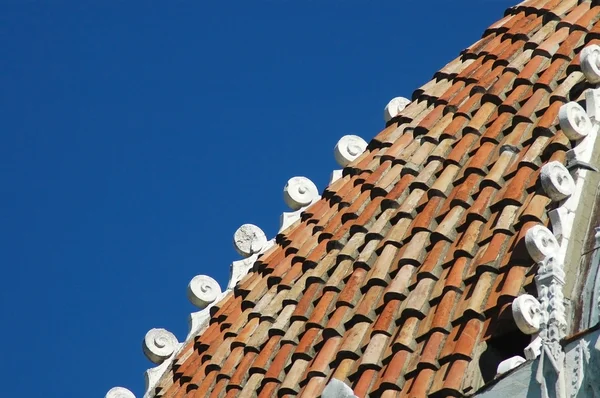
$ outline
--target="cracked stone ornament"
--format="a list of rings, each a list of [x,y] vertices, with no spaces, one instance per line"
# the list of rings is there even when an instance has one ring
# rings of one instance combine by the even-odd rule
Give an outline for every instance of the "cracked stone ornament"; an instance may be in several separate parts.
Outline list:
[[[525,239],[525,245],[530,256],[535,262],[539,262],[550,256],[554,256],[559,250],[559,246],[558,242],[553,234],[549,229],[542,225],[535,225],[526,232]]]
[[[206,275],[197,275],[188,283],[187,294],[188,298],[193,305],[201,309],[205,308],[216,300],[222,292],[220,286],[216,280]]]
[[[548,163],[541,168],[540,175],[542,186],[544,190],[551,199],[555,201],[559,201],[568,198],[575,191],[575,183],[571,175],[566,167],[558,161],[553,161]]]
[[[255,253],[259,253],[267,243],[267,238],[265,234],[258,226],[251,224],[243,224],[234,234],[233,240],[234,242],[234,246],[237,252],[243,257],[248,257]]]
[[[284,188],[284,202],[293,210],[298,210],[309,205],[319,197],[318,187],[309,179],[305,177],[294,177],[289,179]]]
[[[542,321],[541,305],[537,299],[531,295],[527,294],[523,294],[514,299],[512,303],[512,313],[516,324],[523,333],[530,335],[539,332]]]
[[[135,395],[129,390],[125,388],[121,387],[115,387],[111,389],[110,389],[105,396],[105,398],[135,398]]]
[[[584,48],[581,52],[580,57],[580,61],[581,69],[585,76],[588,81],[595,84],[600,83],[600,46],[596,45],[589,45]]]
[[[179,343],[174,334],[164,329],[158,328],[154,328],[147,332],[143,342],[143,351],[147,358],[152,362],[156,364],[160,364],[170,357],[177,348]]]
[[[341,138],[336,145],[334,149],[334,156],[336,161],[341,167],[345,167],[360,156],[367,148],[367,142],[360,137],[355,135],[346,135]]]
[[[390,121],[393,118],[397,116],[400,112],[406,108],[406,107],[411,101],[406,98],[402,97],[395,97],[387,104],[384,110],[384,119],[386,123]]]
[[[559,110],[559,122],[562,130],[569,140],[577,141],[587,136],[593,127],[591,120],[584,109],[576,102],[570,102],[561,106]]]

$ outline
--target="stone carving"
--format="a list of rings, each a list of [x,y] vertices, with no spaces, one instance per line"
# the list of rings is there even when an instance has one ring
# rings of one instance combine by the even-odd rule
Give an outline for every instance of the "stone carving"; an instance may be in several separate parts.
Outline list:
[[[539,262],[543,260],[547,257],[556,254],[559,249],[559,245],[556,239],[550,230],[542,225],[535,225],[526,232],[525,239],[525,244],[529,254],[534,261]]]
[[[341,138],[336,145],[334,149],[334,156],[336,161],[341,167],[345,167],[360,156],[367,148],[367,142],[360,137],[355,135],[346,135]]]
[[[217,281],[210,277],[205,275],[197,275],[189,282],[187,290],[187,296],[192,304],[201,309],[206,307],[217,299],[222,293],[221,289]]]
[[[309,205],[319,198],[319,194],[318,189],[314,183],[309,179],[305,177],[294,177],[289,179],[284,188],[284,202],[293,210],[298,210]]]
[[[600,83],[600,46],[596,45],[588,45],[581,51],[580,55],[580,59],[581,69],[585,76],[588,81],[595,84]]]
[[[588,115],[592,121],[596,122],[600,121],[600,89],[588,89],[585,93],[586,110]]]
[[[570,102],[561,106],[559,110],[559,120],[560,126],[565,135],[571,140],[576,141],[581,139],[588,135],[593,128],[591,120],[584,109],[576,102]]]
[[[552,161],[541,167],[540,176],[542,186],[547,195],[554,201],[559,201],[567,198],[575,191],[575,182],[566,167],[561,163],[557,161]]]
[[[590,351],[588,346],[589,342],[582,338],[575,349],[575,355],[573,359],[573,363],[570,365],[572,373],[570,391],[570,397],[575,398],[578,394],[583,384],[585,376],[585,372],[586,368],[590,361]]]
[[[110,389],[105,396],[105,398],[135,398],[135,395],[129,390],[123,387],[115,387],[111,389]]]
[[[357,398],[352,389],[347,385],[338,379],[332,378],[326,386],[321,396],[323,398]]]
[[[514,299],[512,303],[512,313],[516,324],[521,331],[526,334],[534,334],[539,332],[542,319],[540,304],[536,298],[528,294],[523,294]]]
[[[397,116],[400,112],[406,108],[406,107],[411,101],[406,98],[402,97],[395,97],[387,104],[384,110],[384,119],[386,123],[390,121],[393,118]]]
[[[515,356],[510,358],[509,358],[501,362],[500,363],[497,368],[497,375],[500,375],[508,372],[514,369],[527,361],[523,358],[519,356]]]
[[[248,257],[256,253],[260,252],[267,242],[266,234],[257,226],[252,224],[245,224],[238,228],[234,234],[233,240],[236,251],[243,257]]]
[[[144,339],[143,349],[144,353],[149,360],[155,364],[159,364],[163,362],[172,355],[178,346],[178,340],[172,333],[164,329],[159,328],[155,328],[148,331]]]

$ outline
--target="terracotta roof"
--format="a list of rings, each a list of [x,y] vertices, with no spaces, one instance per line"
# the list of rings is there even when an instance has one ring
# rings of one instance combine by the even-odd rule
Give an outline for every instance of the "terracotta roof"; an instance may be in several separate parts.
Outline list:
[[[277,236],[276,245],[260,256],[254,267],[228,295],[213,307],[209,327],[183,347],[156,390],[159,397],[319,396],[331,377],[347,383],[358,397],[374,396],[393,397],[456,396],[476,390],[482,382],[465,377],[478,362],[482,344],[513,324],[506,321],[506,309],[518,294],[533,290],[534,263],[525,250],[524,235],[535,224],[548,224],[548,210],[555,205],[542,189],[538,178],[541,166],[551,161],[566,163],[566,153],[573,145],[558,126],[558,110],[566,101],[578,101],[587,85],[580,69],[578,55],[584,45],[600,42],[600,7],[588,1],[564,0],[530,0],[507,10],[505,17],[485,31],[483,37],[433,76],[432,80],[413,93],[413,101],[371,141],[366,151],[303,214],[301,220]]]

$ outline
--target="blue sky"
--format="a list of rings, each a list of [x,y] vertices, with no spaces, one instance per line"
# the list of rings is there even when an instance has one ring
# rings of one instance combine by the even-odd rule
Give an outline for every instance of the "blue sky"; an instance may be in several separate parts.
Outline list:
[[[407,97],[464,48],[478,39],[486,27],[500,18],[512,1],[481,1],[254,0],[245,2],[4,0],[0,2],[0,103],[2,143],[0,147],[2,270],[3,287],[0,291],[3,397],[102,397],[113,385],[127,386],[141,398],[144,388],[143,371],[151,365],[141,351],[142,337],[152,327],[164,327],[185,339],[188,314],[194,310],[185,297],[186,285],[195,274],[208,274],[226,286],[231,261],[239,259],[231,244],[233,232],[243,223],[255,223],[273,238],[281,212],[286,210],[281,191],[288,177],[306,175],[322,190],[335,166],[332,150],[339,137],[353,133],[369,140],[383,128],[382,111],[388,100],[399,95]]]

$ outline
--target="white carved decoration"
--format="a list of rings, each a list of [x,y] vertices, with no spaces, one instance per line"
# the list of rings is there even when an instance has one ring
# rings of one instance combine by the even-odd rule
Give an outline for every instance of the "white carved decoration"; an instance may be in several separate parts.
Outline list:
[[[533,338],[531,342],[524,350],[525,358],[528,360],[533,360],[541,355],[542,345],[542,341],[541,337],[538,335]]]
[[[540,304],[536,298],[528,294],[523,294],[514,299],[512,303],[512,313],[516,324],[521,331],[526,334],[534,334],[539,332],[542,319]]]
[[[541,168],[540,177],[542,186],[547,195],[554,201],[560,201],[570,196],[575,191],[575,183],[567,168],[561,163],[557,161],[553,161],[546,164]]]
[[[411,101],[406,98],[402,97],[395,97],[387,104],[384,110],[384,119],[386,123],[390,121],[393,118],[397,116],[400,112],[406,108],[406,107]]]
[[[330,185],[332,184],[343,176],[343,170],[337,169],[335,170],[333,170],[330,177],[329,184]]]
[[[256,253],[260,252],[267,242],[266,234],[257,226],[252,224],[245,224],[236,230],[233,240],[236,251],[243,257],[248,257]]]
[[[129,390],[123,387],[115,387],[111,389],[110,389],[105,396],[105,398],[135,398],[135,395]]]
[[[589,89],[585,91],[585,96],[586,110],[588,115],[593,122],[597,122],[600,121],[600,89]]]
[[[551,222],[552,230],[554,235],[561,244],[562,238],[569,239],[572,225],[569,221],[569,211],[563,206],[550,210],[548,213]]]
[[[595,84],[600,82],[600,46],[596,45],[588,45],[581,51],[580,56],[580,61],[581,69],[585,76],[588,81]]]
[[[143,349],[144,353],[149,360],[158,365],[171,356],[178,346],[178,339],[170,332],[161,328],[155,328],[148,331],[144,339]]]
[[[510,371],[514,369],[527,361],[523,358],[519,356],[515,356],[510,358],[509,358],[501,362],[500,363],[497,368],[497,375],[501,375]]]
[[[571,140],[576,141],[581,139],[588,135],[593,128],[591,120],[584,109],[576,102],[570,102],[561,106],[559,110],[559,120],[560,126],[566,136]]]
[[[347,385],[338,379],[332,378],[326,386],[321,396],[323,398],[357,398],[352,389]]]
[[[319,194],[318,189],[314,183],[309,179],[305,177],[292,177],[287,183],[284,188],[284,202],[293,210],[298,210],[311,204],[319,198]]]
[[[590,357],[589,342],[582,338],[578,343],[572,358],[567,358],[567,364],[572,373],[570,381],[570,397],[573,398],[577,397],[584,381],[586,367],[590,361]]]
[[[559,244],[551,231],[542,225],[535,225],[526,232],[525,239],[525,244],[529,254],[534,261],[539,262],[543,260],[547,257],[556,254],[559,249]]]
[[[355,135],[345,135],[339,140],[334,149],[334,156],[336,161],[341,167],[345,167],[360,156],[366,149],[368,145],[367,142],[360,137]]]
[[[188,298],[192,304],[201,309],[206,307],[217,299],[222,293],[220,286],[216,280],[206,275],[197,275],[188,283],[187,294]]]

